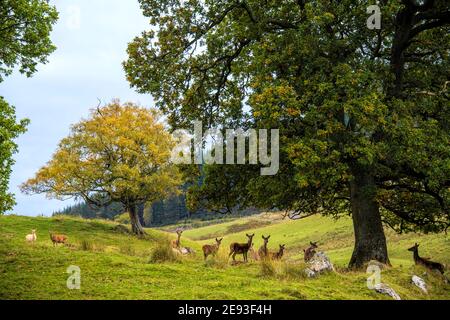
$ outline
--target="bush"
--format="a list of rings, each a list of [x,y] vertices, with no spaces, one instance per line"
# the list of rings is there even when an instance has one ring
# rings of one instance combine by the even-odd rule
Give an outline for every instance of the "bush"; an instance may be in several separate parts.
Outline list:
[[[275,266],[273,261],[269,259],[264,259],[260,261],[261,272],[261,276],[266,277],[272,277],[276,275],[276,271]]]
[[[153,263],[176,262],[179,261],[179,257],[177,253],[175,252],[174,251],[170,243],[169,239],[164,239],[166,240],[159,240],[156,244],[155,248],[152,250],[149,262]]]

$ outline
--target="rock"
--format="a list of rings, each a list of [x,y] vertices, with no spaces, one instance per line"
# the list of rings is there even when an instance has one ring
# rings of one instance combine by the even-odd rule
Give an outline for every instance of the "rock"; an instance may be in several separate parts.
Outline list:
[[[306,275],[311,278],[316,276],[321,273],[329,271],[333,271],[335,270],[333,265],[327,255],[323,252],[318,252],[314,254],[314,256],[307,263],[308,267],[305,271]]]
[[[374,285],[374,290],[379,293],[385,294],[390,296],[395,300],[401,300],[400,296],[390,287],[387,284],[381,283]]]
[[[323,252],[317,252],[308,263],[309,269],[316,273],[320,273],[326,271],[333,271],[335,270],[333,265],[327,255]]]
[[[308,268],[306,269],[305,270],[306,276],[309,278],[315,277],[316,273],[310,269]]]
[[[414,285],[415,285],[425,293],[428,294],[425,281],[421,278],[415,275],[412,276],[412,281]]]

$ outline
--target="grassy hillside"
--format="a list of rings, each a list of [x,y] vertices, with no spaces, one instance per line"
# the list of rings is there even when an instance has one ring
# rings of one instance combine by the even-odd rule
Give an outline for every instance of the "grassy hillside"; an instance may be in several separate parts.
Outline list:
[[[351,254],[352,230],[349,219],[334,221],[328,218],[316,217],[295,221],[284,221],[273,215],[262,215],[189,230],[183,234],[182,245],[194,248],[197,252],[196,257],[183,257],[171,262],[157,263],[149,262],[152,253],[161,251],[162,243],[167,243],[167,236],[174,237],[163,230],[148,229],[148,239],[140,239],[113,230],[117,225],[111,222],[61,217],[53,218],[34,218],[15,216],[0,216],[0,299],[391,299],[367,289],[365,272],[349,272],[344,268]],[[415,242],[420,242],[421,254],[450,265],[450,239],[444,235],[398,235],[388,232],[390,257],[393,267],[383,271],[382,281],[392,286],[403,299],[450,299],[450,286],[442,283],[441,279],[430,274],[424,275],[425,270],[413,266],[411,255],[406,249]],[[262,243],[261,234],[271,234],[269,245],[272,249],[285,242],[288,252],[285,260],[263,269],[258,261],[232,266],[227,262],[227,250],[231,241],[245,241],[245,232],[255,232],[256,248]],[[326,251],[338,268],[336,273],[327,274],[315,279],[304,278],[301,250],[310,240],[319,241],[320,249]],[[204,263],[201,253],[201,245],[212,241],[215,236],[225,236],[219,256]],[[71,264],[81,268],[81,290],[69,290],[66,286],[67,275],[66,270]],[[68,234],[70,246],[53,247],[48,235],[48,230]],[[426,296],[410,283],[410,278],[413,273],[423,276],[430,287],[430,293]],[[33,245],[26,243],[24,237],[32,229],[37,229],[38,241]]]

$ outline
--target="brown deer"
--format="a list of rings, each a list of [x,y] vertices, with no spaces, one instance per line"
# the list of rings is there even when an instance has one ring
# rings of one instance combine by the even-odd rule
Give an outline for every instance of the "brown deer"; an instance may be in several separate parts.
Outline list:
[[[306,262],[310,261],[315,254],[316,253],[315,249],[318,248],[317,243],[318,242],[310,242],[310,248],[309,246],[306,250],[304,249],[303,248],[304,254],[304,261]]]
[[[54,234],[50,232],[50,238],[53,244],[53,246],[57,245],[59,243],[65,244],[68,238],[66,235],[60,234]]]
[[[270,235],[266,237],[263,235],[262,234],[262,238],[264,242],[264,244],[259,248],[258,253],[259,257],[262,259],[264,259],[268,257],[268,247],[267,249],[268,242],[270,238]]]
[[[216,244],[211,245],[205,244],[202,248],[204,255],[204,259],[206,260],[209,254],[215,256],[219,249],[221,242],[223,239],[224,238],[217,239],[219,238],[215,238]]]
[[[172,248],[176,248],[176,249],[180,248],[180,241],[181,235],[183,232],[183,230],[181,229],[177,229],[179,230],[176,230],[177,235],[177,239],[173,239],[172,242]]]
[[[443,276],[444,272],[444,266],[440,263],[431,261],[425,258],[420,257],[418,251],[419,244],[415,243],[415,245],[407,250],[413,252],[413,258],[415,262],[416,265],[421,265],[425,267],[430,270],[438,270]]]
[[[242,254],[243,256],[244,262],[247,262],[248,260],[247,256],[248,252],[252,245],[252,240],[254,236],[254,234],[250,235],[246,234],[248,241],[247,243],[232,243],[230,246],[230,250],[229,257],[232,256],[234,262],[236,254]]]
[[[285,248],[285,244],[281,245],[279,245],[279,251],[275,253],[272,253],[271,258],[274,260],[281,260],[282,257],[284,253]]]

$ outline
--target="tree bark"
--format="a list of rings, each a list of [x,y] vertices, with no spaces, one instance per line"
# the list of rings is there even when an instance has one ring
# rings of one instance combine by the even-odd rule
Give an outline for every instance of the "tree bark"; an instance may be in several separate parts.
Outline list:
[[[137,235],[142,235],[146,234],[140,222],[140,220],[138,214],[137,206],[135,205],[129,205],[127,209],[128,212],[130,217],[130,221],[132,229],[132,232]]]
[[[355,242],[354,250],[349,264],[349,268],[358,269],[362,268],[364,264],[373,259],[385,264],[390,264],[387,251],[386,239],[383,228],[378,204],[375,198],[376,194],[376,187],[373,175],[368,168],[358,168],[353,170],[353,179],[350,183],[350,194],[353,224],[354,228]]]

